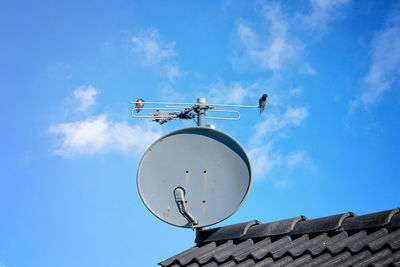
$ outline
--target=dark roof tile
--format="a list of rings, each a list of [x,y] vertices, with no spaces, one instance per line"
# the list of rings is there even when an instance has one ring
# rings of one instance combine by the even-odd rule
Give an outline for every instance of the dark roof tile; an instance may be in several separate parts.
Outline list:
[[[352,256],[347,258],[338,265],[339,266],[356,266],[363,263],[363,261],[371,256],[371,252],[367,250],[360,252],[352,255]]]
[[[192,261],[195,257],[200,257],[206,253],[215,250],[216,246],[215,242],[214,242],[207,244],[200,247],[197,246],[187,250],[160,263],[163,266],[167,266],[175,262],[177,262],[180,264],[185,265]]]
[[[239,262],[245,259],[248,255],[254,251],[256,251],[261,248],[264,247],[265,247],[271,244],[271,240],[268,236],[267,238],[263,239],[247,249],[241,252],[238,251],[237,253],[233,254],[235,261]]]
[[[241,250],[246,247],[253,245],[253,241],[250,239],[247,240],[237,245],[231,246],[231,247],[228,251],[227,249],[222,251],[221,252],[214,255],[213,258],[218,262],[223,262],[229,258],[230,256],[236,252]]]
[[[233,260],[231,260],[226,262],[223,264],[219,266],[221,267],[232,267],[237,265],[235,261]]]
[[[393,249],[399,249],[400,247],[400,229],[398,229],[386,235],[384,235],[379,238],[368,243],[368,247],[373,251],[376,251],[380,249],[386,244],[387,244]]]
[[[307,267],[313,267],[320,266],[327,261],[332,258],[332,255],[328,253],[324,253],[315,258],[313,258],[298,265],[300,267],[300,266]]]
[[[207,252],[200,256],[195,259],[201,264],[203,264],[209,261],[211,259],[216,257],[214,256],[221,252],[226,251],[230,251],[234,245],[233,241],[231,240],[229,240],[227,241],[216,248]]]
[[[398,213],[397,213],[394,215],[393,216],[389,225],[387,226],[392,227],[399,227],[400,225],[400,212]]]
[[[395,252],[397,253],[392,254],[390,258],[391,258],[392,263],[396,266],[400,266],[400,251]]]
[[[377,267],[390,266],[390,264],[393,264],[395,266],[399,266],[400,264],[400,251],[393,253],[384,257],[381,257],[375,260],[371,265]]]
[[[311,255],[307,254],[303,256],[288,264],[287,263],[287,267],[297,266],[302,265],[307,262],[308,262],[312,259]]]
[[[333,243],[327,247],[328,251],[333,254],[337,254],[349,246],[348,245],[354,242],[358,242],[356,241],[363,238],[367,235],[367,232],[364,230],[362,230],[352,235],[347,238],[341,240],[337,242]]]
[[[364,253],[369,253],[368,257],[360,257],[360,259],[356,264],[355,262],[354,266],[369,266],[375,262],[379,261],[385,258],[386,258],[392,254],[390,250],[389,249],[385,249],[383,250],[382,250],[377,253],[371,255],[371,254],[368,250],[361,252]]]
[[[307,250],[311,252],[311,251],[315,251],[316,249],[321,247],[321,245],[322,245],[330,239],[326,233],[323,233],[297,246],[291,248],[288,252],[293,256],[297,257],[301,255]]]
[[[215,262],[210,262],[205,265],[202,266],[206,267],[215,267],[219,265]]]
[[[250,254],[251,256],[252,257],[257,260],[264,258],[267,254],[274,250],[278,249],[282,246],[284,246],[290,244],[291,240],[292,239],[288,236],[284,236],[284,237],[264,247],[261,247],[254,251]]]
[[[354,215],[354,214],[350,212],[340,214],[311,220],[301,221],[297,223],[291,234],[300,234],[311,233],[324,232],[328,231],[337,230],[340,226],[341,228],[342,223],[346,218],[355,216]]]
[[[386,225],[390,223],[392,217],[397,213],[399,213],[399,209],[392,209],[394,210],[389,210],[376,213],[369,214],[361,216],[353,217],[348,218],[343,222],[342,227],[343,230],[364,229],[376,227],[381,227]]]
[[[253,266],[255,267],[268,266],[268,265],[273,263],[275,261],[270,257],[263,259],[262,261],[258,262],[254,265]]]
[[[304,243],[308,241],[309,239],[308,235],[304,235],[298,238],[297,238],[291,242],[288,243],[278,247],[271,251],[273,258],[279,258],[286,254],[290,249],[296,247],[296,246],[300,246]]]
[[[197,235],[195,242],[199,244],[199,243],[203,243],[215,241],[234,239],[237,239],[243,237],[247,231],[251,226],[261,223],[255,220],[254,220],[248,222],[236,224],[228,226],[216,228],[208,230],[202,231]]]
[[[380,238],[380,237],[387,236],[388,232],[386,228],[382,228],[377,231],[371,234],[367,235],[362,238],[354,240],[354,242],[349,243],[348,246],[350,248],[351,252],[357,252],[361,250],[367,245],[371,242],[376,240]]]
[[[237,265],[239,267],[251,267],[255,266],[255,262],[254,260],[250,258],[251,259],[248,259]]]
[[[253,238],[267,236],[281,235],[289,233],[293,230],[297,223],[308,219],[304,216],[299,216],[293,218],[279,221],[270,223],[256,225],[251,227],[247,232],[244,238]]]
[[[351,258],[351,253],[347,251],[346,251],[344,252],[343,252],[334,257],[333,257],[322,264],[319,266],[324,267],[337,266],[341,266],[340,264],[344,262],[350,258]]]
[[[255,221],[207,230],[199,234],[196,240],[196,246],[160,263],[164,266],[226,266],[349,266],[377,266],[400,265],[400,238],[399,209],[354,217],[351,212],[307,221],[303,216],[277,222],[264,224]]]
[[[293,258],[289,256],[287,256],[283,258],[277,261],[276,261],[273,263],[266,265],[267,266],[272,266],[277,267],[282,266],[286,266],[290,263],[293,262]]]
[[[311,255],[316,256],[320,254],[328,247],[332,244],[340,242],[344,239],[348,237],[348,236],[347,232],[340,232],[334,236],[329,238],[318,244],[317,243],[315,247],[311,247],[307,250],[310,251]]]

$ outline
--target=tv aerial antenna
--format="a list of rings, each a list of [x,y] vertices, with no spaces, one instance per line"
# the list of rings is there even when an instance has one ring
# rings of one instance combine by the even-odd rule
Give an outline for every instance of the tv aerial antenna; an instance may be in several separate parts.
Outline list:
[[[136,105],[132,109],[131,114],[133,118],[150,118],[155,122],[161,125],[174,120],[195,120],[198,126],[206,126],[206,119],[229,120],[240,120],[240,112],[236,110],[218,109],[221,108],[258,108],[262,114],[268,97],[265,93],[259,100],[259,106],[239,105],[217,104],[207,104],[205,98],[198,98],[196,103],[184,103],[162,102],[145,102],[142,98],[130,103]],[[217,116],[222,113],[226,113],[227,117]],[[207,116],[207,113],[213,114],[211,113],[218,114],[215,116]],[[142,113],[138,112],[142,111]]]
[[[240,119],[240,113],[235,110],[216,109],[221,107],[250,108],[259,108],[261,113],[265,107],[266,99],[263,95],[259,102],[260,106],[229,105],[223,104],[207,104],[205,98],[199,98],[196,103],[145,102],[140,99],[131,103],[136,105],[132,110],[133,118],[150,118],[155,122],[161,124],[180,119],[194,119],[199,127],[189,127],[176,130],[165,135],[154,142],[143,155],[137,171],[137,185],[140,197],[149,211],[159,219],[174,226],[196,229],[196,233],[208,226],[221,222],[236,212],[248,196],[252,182],[252,170],[250,161],[244,149],[235,139],[224,133],[206,125],[206,116],[208,112],[218,112],[228,114],[226,117],[212,116],[207,119],[236,120]],[[143,110],[145,114],[138,115]],[[148,105],[157,105],[152,108]],[[263,97],[265,101],[261,101]]]

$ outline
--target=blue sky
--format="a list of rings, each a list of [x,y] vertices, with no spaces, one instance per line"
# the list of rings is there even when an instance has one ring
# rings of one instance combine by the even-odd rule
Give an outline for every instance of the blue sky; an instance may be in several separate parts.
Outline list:
[[[0,119],[1,126],[0,225],[0,267],[41,266],[153,266],[158,262],[193,246],[194,234],[191,230],[173,227],[160,221],[145,208],[136,190],[136,172],[139,161],[146,148],[157,138],[174,129],[193,126],[192,122],[174,122],[161,126],[130,117],[131,101],[142,98],[148,101],[177,101],[194,102],[197,97],[206,97],[208,102],[256,105],[260,95],[267,93],[270,100],[263,115],[259,116],[256,110],[241,110],[242,117],[238,122],[214,121],[216,127],[237,139],[251,156],[254,173],[254,183],[248,198],[239,211],[219,225],[224,225],[252,220],[267,222],[303,215],[314,218],[351,211],[362,214],[399,207],[400,95],[400,5],[398,1],[324,0],[280,1],[226,1],[219,1],[23,1],[2,1],[0,12]]]

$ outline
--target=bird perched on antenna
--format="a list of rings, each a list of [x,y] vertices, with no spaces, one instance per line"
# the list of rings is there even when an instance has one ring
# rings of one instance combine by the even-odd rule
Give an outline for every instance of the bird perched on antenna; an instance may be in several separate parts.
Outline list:
[[[136,102],[135,108],[137,113],[141,111],[140,110],[144,107],[144,100],[142,99],[138,99]]]
[[[263,94],[260,98],[259,100],[259,104],[258,108],[260,109],[260,114],[264,111],[267,101],[268,96],[267,94]]]

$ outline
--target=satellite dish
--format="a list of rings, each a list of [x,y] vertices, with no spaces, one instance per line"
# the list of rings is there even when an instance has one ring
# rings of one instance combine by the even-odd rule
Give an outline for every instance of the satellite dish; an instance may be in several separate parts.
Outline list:
[[[137,185],[140,196],[146,207],[157,217],[163,221],[178,227],[204,227],[218,223],[229,217],[242,205],[250,190],[252,181],[252,174],[250,162],[246,153],[239,143],[231,137],[214,129],[203,127],[191,127],[177,130],[167,134],[153,143],[144,154],[139,165],[137,175]]]

